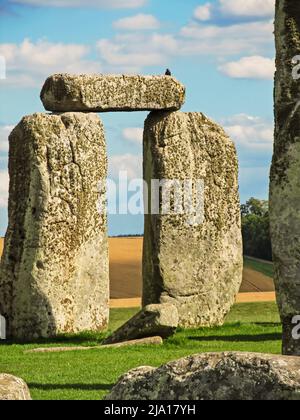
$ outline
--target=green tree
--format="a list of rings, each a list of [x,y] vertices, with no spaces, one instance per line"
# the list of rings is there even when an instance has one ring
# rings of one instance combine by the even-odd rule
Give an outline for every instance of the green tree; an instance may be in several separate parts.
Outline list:
[[[268,260],[272,261],[272,252],[270,235],[269,214],[269,210],[268,201],[252,198],[247,201],[247,203],[241,206],[242,220],[242,229],[243,239],[244,255],[246,255]]]

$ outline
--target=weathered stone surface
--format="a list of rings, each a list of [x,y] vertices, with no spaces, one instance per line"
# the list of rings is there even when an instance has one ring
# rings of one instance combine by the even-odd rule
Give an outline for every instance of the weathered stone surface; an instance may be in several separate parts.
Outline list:
[[[169,304],[162,304],[160,305],[151,305],[147,306],[140,312],[136,315],[104,341],[104,344],[110,344],[133,340],[155,336],[159,336],[163,338],[166,338],[174,334],[175,331],[178,326],[178,321],[179,321],[177,308],[173,305]]]
[[[60,333],[74,333],[86,330],[102,330],[107,327],[109,292],[107,227],[106,215],[100,215],[97,210],[97,204],[100,194],[98,187],[99,181],[106,177],[107,169],[106,147],[102,123],[95,114],[73,114],[59,115],[36,114],[25,117],[10,135],[9,169],[10,177],[9,224],[5,240],[5,247],[0,269],[0,312],[7,320],[7,337],[25,340],[51,336]]]
[[[30,392],[26,384],[22,379],[6,374],[0,374],[0,400],[5,401],[22,401],[31,400]]]
[[[57,74],[48,78],[45,83],[41,93],[41,99],[46,109],[50,111],[60,112],[73,111],[91,111],[96,112],[119,111],[142,111],[163,110],[179,110],[183,104],[185,99],[185,87],[172,77],[166,76],[94,75],[83,75]]]
[[[76,351],[103,350],[112,349],[127,347],[138,346],[159,345],[163,345],[163,338],[156,336],[152,337],[122,342],[108,345],[104,345],[89,347],[78,346],[74,347],[57,347],[39,348],[23,352],[26,354],[47,353],[73,352]]]
[[[272,244],[275,269],[275,282],[279,307],[283,324],[283,354],[300,356],[300,340],[293,339],[293,330],[295,326],[293,318],[300,315],[300,202],[300,91],[299,66],[297,71],[296,63],[299,64],[299,58],[292,64],[294,57],[300,54],[300,2],[292,2],[288,0],[281,0],[276,2],[276,9],[275,30],[277,55],[276,64],[277,68],[275,82],[275,145],[271,173],[270,196],[270,217]]]
[[[144,144],[144,178],[150,186],[150,179],[185,180],[204,180],[204,222],[190,225],[189,215],[177,214],[146,215],[143,264],[143,305],[155,303],[171,303],[177,306],[180,320],[179,325],[183,327],[191,327],[221,325],[234,302],[242,281],[242,245],[240,211],[238,188],[238,165],[236,151],[234,145],[221,128],[200,113],[151,113],[145,123]],[[151,200],[149,188],[149,204]]]
[[[122,377],[106,398],[108,400],[300,400],[300,358],[275,356],[259,354],[243,353],[212,353],[196,355],[173,362],[159,368],[143,367],[132,370]]]

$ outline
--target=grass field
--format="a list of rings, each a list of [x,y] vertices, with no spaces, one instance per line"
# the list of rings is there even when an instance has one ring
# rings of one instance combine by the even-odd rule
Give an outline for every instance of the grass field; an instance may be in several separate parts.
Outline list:
[[[244,266],[253,270],[261,273],[268,277],[273,278],[274,276],[274,268],[273,264],[257,260],[250,259],[246,257],[244,257]]]
[[[261,352],[279,354],[281,350],[281,326],[276,303],[245,303],[235,305],[224,326],[219,328],[191,330],[180,330],[160,347],[151,346],[116,349],[91,350],[83,352],[51,353],[41,354],[25,354],[23,351],[42,346],[88,346],[99,345],[105,335],[88,333],[75,336],[64,336],[53,340],[41,341],[24,345],[12,343],[0,344],[0,371],[22,377],[29,385],[33,398],[47,400],[77,400],[102,399],[121,375],[132,368],[143,365],[158,366],[174,359],[201,352],[242,351]],[[110,263],[111,297],[119,299],[141,297],[141,270],[142,238],[111,238],[110,243]],[[273,289],[273,265],[245,258],[244,279],[241,292],[267,291]],[[139,309],[111,309],[110,331],[113,331],[134,315]],[[0,255],[2,250],[2,243],[0,239]]]
[[[41,345],[46,346],[95,345],[101,342],[104,336],[95,334],[84,334],[72,337],[62,337],[55,340],[23,345],[8,343],[0,345],[0,371],[13,374],[21,377],[28,383],[34,399],[53,400],[77,400],[102,399],[109,391],[120,375],[132,368],[145,365],[158,366],[172,360],[185,356],[201,352],[234,351],[266,352],[276,354],[281,352],[281,327],[275,303],[256,303],[235,305],[224,326],[219,328],[178,331],[176,335],[165,342],[163,346],[158,348],[153,346],[116,349],[93,350],[81,352],[34,354],[24,354],[24,350],[32,349]],[[135,313],[137,309],[117,309],[111,311],[111,320],[110,329],[114,330]]]

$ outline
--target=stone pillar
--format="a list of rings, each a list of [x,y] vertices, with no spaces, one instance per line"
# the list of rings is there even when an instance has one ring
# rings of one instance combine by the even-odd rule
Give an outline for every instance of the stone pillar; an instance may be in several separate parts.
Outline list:
[[[172,303],[178,308],[181,327],[196,327],[222,325],[226,316],[234,302],[242,281],[242,269],[243,265],[240,206],[238,190],[238,162],[234,145],[221,128],[200,113],[187,113],[177,112],[171,113],[158,112],[150,114],[145,123],[144,142],[144,177],[149,187],[154,179],[203,181],[203,215],[191,226],[192,218],[186,214],[166,215],[148,214],[145,218],[145,232],[143,266],[143,305],[159,303]],[[154,201],[153,192],[148,188],[148,207]],[[162,198],[160,194],[160,208]]]
[[[98,183],[107,176],[107,164],[106,147],[103,126],[97,115],[67,113],[58,115],[37,114],[23,118],[10,136],[9,169],[10,177],[9,222],[0,272],[0,312],[7,320],[7,337],[24,340],[53,336],[59,333],[76,333],[86,330],[101,331],[107,327],[109,312],[109,290],[107,224],[106,215],[98,214],[97,203],[100,197]]]
[[[278,303],[283,324],[283,354],[300,356],[300,340],[293,339],[293,317],[300,315],[300,74],[299,69],[300,57],[300,2],[287,0],[276,0],[275,34],[277,55],[276,59],[275,96],[275,145],[271,173],[270,196],[270,213],[272,244],[275,269],[275,280]]]

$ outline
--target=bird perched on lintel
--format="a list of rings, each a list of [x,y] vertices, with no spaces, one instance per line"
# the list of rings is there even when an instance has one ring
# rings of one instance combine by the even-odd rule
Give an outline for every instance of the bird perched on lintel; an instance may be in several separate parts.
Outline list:
[[[172,76],[172,74],[170,70],[171,69],[167,69],[165,73],[166,76]]]

